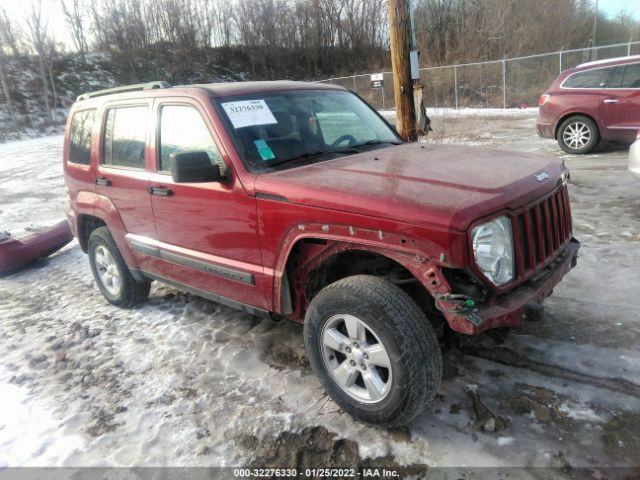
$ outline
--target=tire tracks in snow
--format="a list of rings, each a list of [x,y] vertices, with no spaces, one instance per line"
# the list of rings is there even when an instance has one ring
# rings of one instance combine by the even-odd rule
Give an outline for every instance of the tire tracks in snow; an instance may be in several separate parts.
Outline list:
[[[496,346],[491,348],[465,342],[465,344],[459,346],[461,352],[466,355],[477,357],[512,367],[526,369],[544,375],[558,378],[578,383],[586,383],[599,388],[620,393],[638,398],[640,398],[640,386],[626,379],[618,377],[601,377],[590,375],[559,366],[547,364],[527,358],[507,347]]]

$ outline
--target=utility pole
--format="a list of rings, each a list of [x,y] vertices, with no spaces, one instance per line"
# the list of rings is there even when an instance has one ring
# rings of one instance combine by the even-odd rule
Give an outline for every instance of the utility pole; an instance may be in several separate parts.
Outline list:
[[[417,140],[416,119],[413,92],[413,82],[411,77],[410,60],[411,37],[409,11],[409,0],[388,0],[388,14],[394,88],[394,94],[396,109],[396,128],[401,137],[406,141],[412,142]]]

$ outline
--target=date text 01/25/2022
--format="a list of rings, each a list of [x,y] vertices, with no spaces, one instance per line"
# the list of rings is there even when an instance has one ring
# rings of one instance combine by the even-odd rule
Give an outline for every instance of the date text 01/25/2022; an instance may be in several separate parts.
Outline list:
[[[299,471],[294,468],[236,468],[233,472],[235,478],[271,478],[275,477],[290,478],[360,478],[364,479],[383,478],[399,478],[399,473],[396,469],[380,468],[375,468],[371,467],[358,470],[351,468],[308,468]]]

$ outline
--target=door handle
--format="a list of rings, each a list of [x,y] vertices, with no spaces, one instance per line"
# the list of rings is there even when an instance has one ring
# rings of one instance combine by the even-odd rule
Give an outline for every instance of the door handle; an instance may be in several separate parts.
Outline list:
[[[149,193],[152,195],[167,197],[172,195],[173,194],[172,190],[169,189],[165,187],[150,186],[148,189]]]
[[[602,103],[613,104],[618,103],[618,100],[616,99],[606,99],[602,101],[604,102]]]
[[[111,180],[108,179],[104,177],[95,177],[94,181],[95,185],[104,186],[109,186],[112,184]]]

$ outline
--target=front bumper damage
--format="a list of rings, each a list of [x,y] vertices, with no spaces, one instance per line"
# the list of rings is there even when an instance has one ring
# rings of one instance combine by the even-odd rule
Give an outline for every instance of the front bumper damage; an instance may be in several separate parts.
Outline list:
[[[465,334],[477,334],[493,328],[522,326],[525,322],[540,320],[543,314],[542,301],[551,294],[554,288],[560,281],[577,263],[578,252],[580,244],[577,240],[572,239],[561,254],[529,281],[510,292],[497,298],[494,302],[488,305],[479,304],[469,308],[464,302],[449,301],[444,296],[437,304],[452,329]]]

